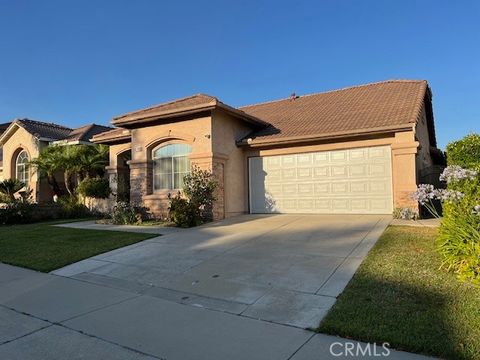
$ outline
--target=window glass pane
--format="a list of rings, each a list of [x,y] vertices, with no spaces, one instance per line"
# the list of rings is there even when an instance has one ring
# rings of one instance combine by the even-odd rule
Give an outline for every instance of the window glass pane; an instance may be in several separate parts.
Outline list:
[[[188,156],[191,152],[191,146],[186,144],[170,144],[157,149],[153,152],[152,157],[154,161],[153,178],[154,190],[169,189],[181,189],[183,186],[183,177],[190,172],[190,161]]]
[[[159,185],[158,189],[172,189],[172,177],[171,173],[167,174],[163,174],[159,175]]]
[[[188,173],[184,173],[182,172],[180,173],[175,173],[174,176],[174,187],[175,189],[179,189],[183,188],[184,182],[184,176]]]
[[[156,174],[160,174],[171,173],[172,171],[172,163],[171,158],[163,158],[155,160],[154,165],[154,173]]]
[[[173,165],[174,172],[185,172],[189,171],[189,161],[188,157],[174,157],[176,158],[173,158],[174,167]]]
[[[16,161],[16,178],[20,181],[26,184],[28,183],[29,179],[29,173],[28,162],[29,160],[28,155],[26,151],[21,151],[18,155]]]
[[[187,155],[191,153],[191,146],[186,144],[171,144],[162,147],[155,150],[153,154],[153,158],[156,159],[164,157],[180,156]]]

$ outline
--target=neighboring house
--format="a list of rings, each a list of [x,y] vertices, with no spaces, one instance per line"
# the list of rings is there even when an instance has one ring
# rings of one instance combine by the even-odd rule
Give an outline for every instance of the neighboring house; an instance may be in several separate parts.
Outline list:
[[[28,119],[17,119],[9,123],[0,125],[0,151],[2,162],[0,168],[0,178],[4,179],[15,178],[25,183],[29,189],[33,190],[32,195],[34,201],[38,202],[51,201],[53,194],[45,179],[40,179],[37,173],[28,165],[31,160],[36,158],[45,148],[51,144],[92,144],[89,140],[92,136],[111,129],[110,127],[93,124],[74,129],[68,128],[58,124],[42,122]]]
[[[168,210],[168,194],[182,187],[183,177],[194,163],[203,168],[212,169],[219,183],[218,199],[214,211],[216,219],[244,213],[298,213],[391,214],[395,207],[418,207],[411,194],[423,177],[439,171],[438,166],[444,163],[443,153],[437,149],[430,89],[426,81],[408,80],[391,80],[321,93],[301,96],[236,108],[226,105],[214,97],[202,94],[191,96],[115,117],[111,123],[119,128],[93,136],[92,142],[110,145],[110,165],[107,169],[114,190],[120,180],[130,183],[130,201],[147,206],[155,215],[165,215]]]

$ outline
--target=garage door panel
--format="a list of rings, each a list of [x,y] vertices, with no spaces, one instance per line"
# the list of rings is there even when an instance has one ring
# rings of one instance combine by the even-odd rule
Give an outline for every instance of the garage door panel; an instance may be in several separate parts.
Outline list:
[[[366,148],[264,157],[249,158],[250,182],[250,199],[251,213],[269,213],[274,212],[299,213],[392,213],[391,151],[389,146]]]

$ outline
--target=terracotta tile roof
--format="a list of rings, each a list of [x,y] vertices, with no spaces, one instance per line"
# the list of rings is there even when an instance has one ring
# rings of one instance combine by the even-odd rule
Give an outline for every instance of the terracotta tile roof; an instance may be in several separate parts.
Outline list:
[[[121,115],[113,118],[112,124],[119,126],[128,126],[134,124],[143,123],[149,121],[169,118],[196,113],[203,111],[209,111],[216,108],[220,108],[234,115],[254,124],[263,126],[268,125],[261,120],[240,110],[225,104],[215,97],[204,94],[197,94],[191,96],[163,103],[150,107]]]
[[[91,138],[92,142],[97,143],[111,144],[115,143],[126,142],[130,141],[130,137],[131,135],[129,129],[116,128],[111,130],[97,134]]]
[[[72,130],[68,136],[62,140],[70,142],[80,141],[81,142],[89,142],[91,138],[98,134],[100,134],[111,130],[114,128],[95,124],[90,124]]]
[[[256,142],[276,141],[282,139],[299,137],[341,133],[360,132],[372,129],[391,128],[412,124],[417,121],[428,86],[426,81],[420,80],[391,80],[387,81],[357,86],[326,92],[241,107],[239,109],[272,124],[248,136]]]
[[[64,126],[52,123],[48,123],[29,119],[16,119],[14,122],[36,137],[40,138],[44,138],[52,140],[58,140],[63,139],[71,133],[72,129]]]

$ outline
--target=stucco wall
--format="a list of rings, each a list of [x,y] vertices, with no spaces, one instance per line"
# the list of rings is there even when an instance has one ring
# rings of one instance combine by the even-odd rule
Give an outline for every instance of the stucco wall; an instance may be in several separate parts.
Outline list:
[[[430,153],[430,138],[428,129],[425,109],[422,109],[422,113],[420,118],[416,125],[415,134],[416,134],[416,138],[420,145],[419,148],[416,159],[417,159],[417,169],[418,173],[422,170],[429,167],[433,165],[433,162]]]
[[[243,150],[236,145],[236,141],[243,138],[252,131],[252,127],[248,124],[241,120],[233,117],[222,111],[216,111],[213,113],[212,138],[213,151],[218,162],[224,161],[224,184],[223,189],[224,195],[225,217],[232,216],[248,212],[248,204],[246,200],[248,195],[248,188],[244,176],[247,171],[245,157]]]
[[[15,166],[16,158],[20,151],[26,150],[31,160],[37,157],[41,149],[44,145],[36,139],[29,133],[21,127],[18,127],[11,137],[6,142],[3,146],[3,177],[7,179],[16,177],[16,170]],[[34,201],[41,201],[40,196],[43,197],[39,191],[44,190],[46,185],[48,191],[48,185],[42,183],[38,178],[38,174],[30,168],[30,178],[28,186],[33,190],[32,194]]]
[[[195,118],[182,119],[182,121],[172,121],[167,123],[135,129],[131,130],[132,138],[131,145],[132,159],[129,163],[130,171],[131,202],[147,206],[156,217],[163,217],[167,216],[169,203],[168,198],[168,194],[175,191],[153,191],[153,172],[152,151],[159,146],[175,143],[185,143],[192,146],[192,152],[190,156],[192,164],[196,164],[200,167],[206,169],[213,169],[212,134],[212,122],[210,114]]]

